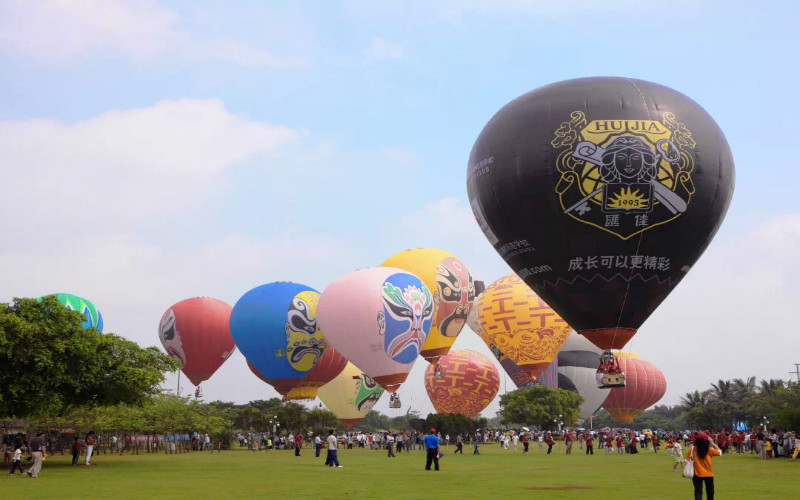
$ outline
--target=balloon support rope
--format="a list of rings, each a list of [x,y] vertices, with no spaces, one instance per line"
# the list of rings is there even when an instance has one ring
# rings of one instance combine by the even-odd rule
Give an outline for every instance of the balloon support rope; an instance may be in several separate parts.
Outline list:
[[[635,270],[632,268],[627,282],[625,293],[620,311],[613,338],[612,339],[612,346],[616,338],[621,322],[622,317],[629,293],[631,279]],[[643,238],[644,232],[640,232],[638,240],[635,255],[638,255],[641,244]]]

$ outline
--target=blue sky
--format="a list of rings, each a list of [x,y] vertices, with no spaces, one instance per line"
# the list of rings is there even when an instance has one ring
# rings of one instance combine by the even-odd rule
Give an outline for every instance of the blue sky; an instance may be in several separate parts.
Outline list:
[[[93,299],[103,311],[109,329],[147,345],[157,345],[156,325],[164,308],[188,296],[212,295],[232,303],[251,287],[274,280],[291,279],[322,289],[336,277],[358,267],[377,264],[396,251],[415,246],[436,246],[457,253],[479,278],[492,281],[509,271],[477,229],[466,202],[465,173],[470,147],[487,120],[508,101],[540,85],[575,77],[605,75],[636,77],[667,85],[695,99],[717,120],[729,140],[737,166],[737,185],[732,207],[718,237],[684,283],[643,328],[632,347],[664,369],[670,387],[664,402],[675,403],[680,395],[715,379],[750,375],[783,378],[800,358],[792,309],[800,296],[791,284],[800,276],[795,252],[800,239],[800,211],[795,204],[800,175],[794,160],[797,138],[800,38],[794,24],[800,13],[798,2],[695,2],[463,0],[420,2],[223,2],[91,1],[56,2],[0,0],[0,151],[4,151],[0,230],[0,300],[66,290]],[[273,395],[234,356],[206,386],[206,396],[244,400]],[[431,409],[422,392],[420,361],[406,389],[423,411]],[[737,363],[755,342],[765,348],[764,358]],[[483,348],[467,330],[457,347]],[[686,360],[705,366],[695,378],[684,373]],[[698,353],[714,352],[713,363]]]

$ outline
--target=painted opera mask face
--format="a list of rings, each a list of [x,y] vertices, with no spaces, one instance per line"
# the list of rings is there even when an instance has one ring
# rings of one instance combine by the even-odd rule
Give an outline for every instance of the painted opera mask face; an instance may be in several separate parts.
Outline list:
[[[303,372],[310,370],[321,357],[327,345],[322,333],[317,327],[316,310],[320,295],[314,291],[304,291],[294,296],[287,312],[287,320],[285,327],[287,342],[286,356],[290,364],[295,370]]]
[[[406,273],[398,274],[387,277],[382,292],[383,303],[384,339],[384,347],[387,354],[395,361],[406,364],[414,361],[424,344],[433,322],[433,299],[429,290],[419,279],[412,275]]]
[[[454,257],[447,257],[438,265],[436,274],[438,306],[437,315],[437,326],[442,335],[449,337],[456,337],[465,324],[475,297],[475,291],[473,279],[462,262]]]
[[[186,364],[186,357],[182,343],[180,332],[177,329],[174,311],[171,308],[162,316],[159,327],[159,337],[168,355],[180,361],[184,367]]]

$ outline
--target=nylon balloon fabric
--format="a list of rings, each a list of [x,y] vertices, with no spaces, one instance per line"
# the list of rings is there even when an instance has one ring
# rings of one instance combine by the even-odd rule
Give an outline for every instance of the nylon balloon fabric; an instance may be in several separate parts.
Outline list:
[[[429,248],[414,248],[397,253],[385,261],[382,266],[399,268],[418,276],[432,292],[435,306],[435,312],[433,325],[420,354],[423,358],[432,363],[436,363],[440,356],[447,354],[464,326],[473,304],[475,296],[475,288],[472,276],[462,261],[447,251]]]
[[[230,317],[231,332],[238,347],[249,363],[284,397],[293,388],[299,385],[308,373],[324,354],[327,343],[317,324],[317,305],[319,301],[319,292],[305,285],[289,282],[275,282],[259,286],[245,293],[236,303]]]
[[[500,376],[499,372],[490,359],[472,350],[456,350],[440,358],[438,364],[441,378],[435,378],[436,366],[430,365],[426,368],[425,377],[425,386],[430,399],[439,414],[460,414],[470,418],[474,418],[489,405],[498,393],[500,384]]]
[[[405,381],[424,344],[433,322],[434,306],[432,294],[418,277],[401,269],[386,267],[373,267],[356,270],[335,280],[323,292],[320,299],[318,313],[320,326],[330,342],[339,352],[392,394]]]
[[[604,77],[569,80],[541,87],[510,102],[491,118],[477,138],[469,158],[467,182],[468,197],[477,222],[492,245],[513,270],[567,322],[601,349],[621,349],[650,315],[686,275],[710,243],[725,216],[733,194],[735,173],[731,151],[721,130],[704,109],[683,94],[651,82],[625,78]]]
[[[487,344],[501,363],[507,358],[534,379],[552,363],[571,330],[570,326],[548,305],[529,288],[518,276],[512,274],[501,278],[491,284],[481,296],[477,313],[477,319],[480,326],[481,334],[486,336]],[[505,369],[510,372],[512,366]]]
[[[352,363],[348,362],[343,370],[333,380],[318,389],[319,398],[328,409],[335,414],[345,429],[349,430],[364,418],[378,401],[384,392],[384,389]]]
[[[199,385],[210,378],[235,350],[230,328],[231,306],[218,299],[207,297],[198,297],[181,301],[173,305],[163,314],[159,324],[159,337],[165,350],[168,354],[182,363],[182,371],[194,385]]]
[[[611,389],[603,407],[619,422],[631,423],[638,414],[655,404],[664,396],[667,387],[666,380],[662,372],[653,363],[639,358],[638,354],[621,352],[615,354],[619,361],[621,369],[626,373],[626,387]]]
[[[58,299],[58,301],[70,310],[80,312],[85,317],[82,325],[85,329],[94,328],[101,332],[103,329],[103,319],[102,315],[94,304],[90,301],[76,295],[64,293],[57,293],[53,295]],[[41,301],[43,297],[39,297],[37,300]]]

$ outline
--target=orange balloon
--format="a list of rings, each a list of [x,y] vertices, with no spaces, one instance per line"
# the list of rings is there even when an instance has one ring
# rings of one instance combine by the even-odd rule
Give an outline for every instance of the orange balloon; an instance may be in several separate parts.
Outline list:
[[[552,362],[570,334],[571,328],[556,312],[539,297],[514,273],[493,282],[482,295],[477,307],[478,322],[483,333],[491,342],[490,348],[499,359],[508,358],[533,377],[538,377]]]
[[[438,414],[461,414],[473,419],[490,404],[497,394],[500,386],[500,374],[494,364],[489,358],[471,350],[458,350],[441,357],[438,362],[438,368],[431,364],[427,367],[425,375],[425,385],[429,396]],[[442,378],[436,378],[435,372],[438,369]]]

